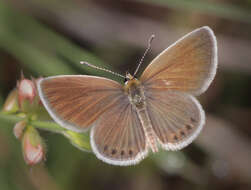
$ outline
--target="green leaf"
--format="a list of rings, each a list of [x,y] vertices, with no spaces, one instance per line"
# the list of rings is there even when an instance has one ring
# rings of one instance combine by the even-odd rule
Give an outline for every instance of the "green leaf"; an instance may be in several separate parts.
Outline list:
[[[62,133],[70,140],[70,141],[73,145],[81,150],[86,151],[91,151],[90,140],[90,138],[88,134],[84,133],[78,133],[71,131],[68,130]]]

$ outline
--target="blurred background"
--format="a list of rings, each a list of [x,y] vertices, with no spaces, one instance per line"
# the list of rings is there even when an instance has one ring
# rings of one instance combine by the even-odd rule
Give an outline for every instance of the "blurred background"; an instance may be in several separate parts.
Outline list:
[[[110,0],[0,0],[0,106],[2,106],[9,92],[14,88],[22,70],[27,78],[63,74],[89,74],[103,76],[122,82],[119,78],[91,69],[79,64],[82,60],[124,74],[126,70],[133,72],[147,45],[148,38],[154,33],[156,37],[153,42],[150,54],[146,57],[141,72],[155,56],[168,46],[187,33],[199,27],[206,25],[213,29],[217,38],[219,53],[219,65],[216,77],[208,91],[199,98],[206,112],[207,117],[206,124],[200,136],[190,146],[179,152],[163,152],[150,156],[138,165],[129,167],[119,167],[106,164],[99,160],[91,153],[81,151],[70,144],[66,138],[58,134],[41,131],[41,135],[45,139],[47,147],[46,162],[38,167],[29,167],[25,165],[22,155],[21,145],[11,132],[15,122],[6,120],[0,118],[0,190],[27,190],[110,189],[131,189],[135,190],[162,189],[182,190],[187,189],[231,189],[238,190],[251,189],[251,15],[251,0]]]

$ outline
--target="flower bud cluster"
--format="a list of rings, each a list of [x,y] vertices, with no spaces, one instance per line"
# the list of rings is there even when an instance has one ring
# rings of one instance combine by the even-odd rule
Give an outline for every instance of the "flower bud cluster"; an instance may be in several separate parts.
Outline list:
[[[17,82],[17,86],[9,95],[6,100],[2,111],[7,114],[11,114],[15,113],[23,116],[23,120],[16,123],[13,129],[13,133],[15,137],[21,141],[22,147],[23,156],[26,163],[31,166],[39,163],[45,160],[45,156],[46,150],[44,142],[37,129],[30,125],[28,121],[34,116],[37,111],[43,109],[42,105],[37,92],[36,84],[36,80],[34,79],[31,80],[27,79],[22,75],[20,80]]]
[[[3,109],[3,113],[10,114],[18,116],[21,120],[16,123],[13,129],[13,133],[16,138],[21,141],[23,155],[25,162],[30,166],[35,165],[45,160],[46,150],[45,144],[43,139],[40,135],[38,130],[34,126],[38,127],[34,124],[37,120],[46,121],[51,120],[46,110],[43,106],[38,94],[37,87],[37,82],[40,78],[31,80],[26,78],[22,75],[21,79],[17,83],[17,87],[10,93],[5,102]],[[91,151],[89,135],[85,133],[79,133],[68,130],[62,128],[60,131],[73,145],[83,151]],[[49,131],[51,129],[48,127]],[[58,128],[56,131],[58,132]]]

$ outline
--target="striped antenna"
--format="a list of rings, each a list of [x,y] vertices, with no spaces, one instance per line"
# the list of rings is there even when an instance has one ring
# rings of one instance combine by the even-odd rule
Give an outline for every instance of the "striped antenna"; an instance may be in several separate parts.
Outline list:
[[[148,41],[148,46],[143,55],[135,71],[133,75],[134,78],[137,73],[140,67],[143,62],[145,57],[149,51],[151,47],[151,44],[153,40],[155,37],[155,36],[156,35],[152,34]]]
[[[86,65],[90,67],[95,69],[104,71],[112,74],[116,76],[123,77],[121,78],[126,78],[126,77],[118,73],[116,73],[110,70],[96,66],[91,64],[87,62],[81,61],[80,64]]]

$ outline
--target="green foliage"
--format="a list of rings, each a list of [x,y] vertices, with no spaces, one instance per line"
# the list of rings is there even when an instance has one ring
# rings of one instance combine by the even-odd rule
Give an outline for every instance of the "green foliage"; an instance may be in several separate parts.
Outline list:
[[[148,3],[161,5],[170,7],[170,8],[194,12],[199,12],[203,14],[206,14],[219,17],[243,22],[247,23],[251,23],[251,15],[250,11],[244,9],[230,4],[223,3],[198,0],[137,0],[140,1],[144,1]]]
[[[97,74],[99,71],[87,67],[80,64],[80,61],[86,61],[100,67],[106,67],[103,61],[87,51],[79,47],[68,40],[61,35],[55,32],[48,27],[29,16],[17,11],[13,11],[9,6],[0,1],[0,47],[2,48],[15,57],[24,66],[34,73],[35,76],[47,76],[63,74],[81,74],[79,73]],[[115,77],[108,73],[103,74],[108,77],[113,78]]]

